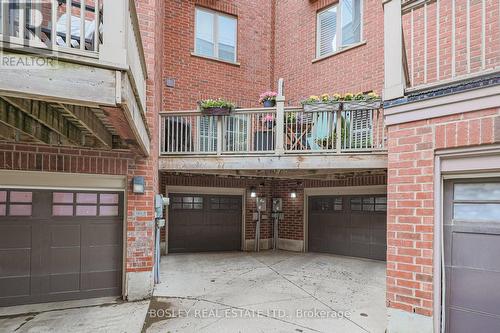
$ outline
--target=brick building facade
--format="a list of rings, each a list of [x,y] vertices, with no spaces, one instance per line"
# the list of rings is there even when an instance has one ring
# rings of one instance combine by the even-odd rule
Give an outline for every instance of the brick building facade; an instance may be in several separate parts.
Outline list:
[[[154,198],[155,193],[176,194],[168,188],[187,188],[181,195],[200,194],[204,200],[238,194],[241,198],[243,228],[241,250],[252,250],[256,231],[255,215],[258,204],[249,191],[267,200],[260,231],[265,247],[269,247],[273,232],[270,198],[282,198],[284,215],[277,235],[286,250],[307,251],[309,239],[309,197],[326,197],[328,202],[318,204],[319,210],[330,212],[330,217],[321,221],[333,222],[337,209],[346,215],[365,214],[369,226],[362,231],[369,249],[364,258],[375,258],[370,249],[383,239],[387,247],[386,301],[389,314],[388,332],[436,332],[454,320],[444,289],[460,292],[466,289],[453,287],[443,276],[451,274],[449,229],[454,228],[452,186],[472,183],[491,186],[499,183],[500,104],[499,99],[500,29],[498,25],[499,7],[494,2],[436,1],[403,2],[393,0],[382,3],[371,0],[361,2],[360,41],[323,56],[318,54],[318,15],[339,2],[328,0],[306,1],[270,1],[190,0],[182,1],[136,0],[136,15],[142,41],[137,53],[143,54],[146,71],[146,111],[135,113],[147,126],[149,154],[141,153],[137,144],[139,131],[125,112],[113,112],[128,104],[123,101],[109,103],[90,103],[90,107],[100,107],[119,144],[108,148],[69,145],[43,141],[34,130],[18,127],[5,116],[7,109],[2,108],[2,135],[9,134],[0,143],[0,164],[3,192],[34,188],[19,177],[42,178],[50,175],[75,177],[75,191],[88,191],[108,179],[119,179],[115,189],[124,194],[123,295],[130,300],[148,297],[152,293],[155,231]],[[291,112],[284,107],[297,106],[304,97],[325,93],[374,92],[384,95],[385,127],[380,123],[371,127],[371,133],[382,136],[381,142],[367,147],[342,147],[342,122],[336,120],[337,146],[317,152],[301,150],[283,153],[284,148],[271,141],[272,150],[224,151],[221,141],[229,139],[220,133],[225,127],[221,120],[207,131],[219,131],[219,137],[205,136],[217,146],[217,150],[193,152],[191,146],[177,155],[168,155],[159,148],[165,144],[165,122],[158,113],[176,112],[182,119],[184,110],[195,110],[200,99],[221,97],[246,108],[258,106],[259,94],[267,90],[281,90],[279,78],[284,78],[284,88],[271,112]],[[197,55],[195,12],[198,8],[236,22],[235,62]],[[268,123],[262,122],[252,129],[276,134],[278,123],[289,132],[293,131],[276,116]],[[103,72],[102,78],[134,77],[126,62],[110,73]],[[200,123],[186,125],[183,120],[175,119],[176,132],[200,133]],[[131,185],[135,176],[144,177],[145,191],[142,195],[134,193]],[[9,111],[20,108],[2,88],[0,92],[0,107],[10,102]],[[386,213],[383,237],[373,231],[376,220]],[[140,105],[140,77],[130,94]],[[73,188],[60,183],[40,186],[46,189]],[[197,208],[198,202],[188,196],[187,208]],[[318,144],[301,138],[295,144],[314,146]],[[120,81],[106,81],[103,86],[121,87]],[[390,16],[392,5],[396,8],[398,18]],[[92,62],[84,61],[86,68],[93,72]],[[335,117],[352,117],[338,110]],[[21,90],[18,98],[32,99]],[[107,11],[107,19],[121,20]],[[169,239],[168,223],[162,237]],[[10,217],[0,209],[0,219]],[[51,103],[54,96],[45,96],[46,103]],[[84,187],[89,175],[94,182]],[[98,69],[108,71],[109,62]],[[23,129],[30,134],[19,139]],[[3,210],[8,204],[6,199],[0,205]],[[126,29],[115,29],[118,36]],[[490,258],[485,250],[480,257]]]

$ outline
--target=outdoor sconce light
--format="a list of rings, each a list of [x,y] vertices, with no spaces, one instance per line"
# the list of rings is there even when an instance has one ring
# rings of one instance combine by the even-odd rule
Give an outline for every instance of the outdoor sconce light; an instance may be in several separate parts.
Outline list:
[[[292,198],[296,198],[297,196],[297,191],[294,189],[293,189],[290,194],[291,199]]]
[[[251,187],[250,190],[250,197],[252,198],[256,198],[257,196],[256,190],[255,187]]]
[[[145,180],[143,176],[134,176],[132,181],[133,189],[133,193],[136,194],[144,194],[145,192]]]

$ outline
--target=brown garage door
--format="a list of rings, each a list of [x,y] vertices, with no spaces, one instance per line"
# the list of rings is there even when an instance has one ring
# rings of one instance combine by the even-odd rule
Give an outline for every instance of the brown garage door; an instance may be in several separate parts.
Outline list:
[[[308,247],[310,252],[320,252],[382,260],[386,260],[386,215],[387,205],[386,196],[316,196],[309,197],[308,234]]]
[[[492,333],[500,332],[500,262],[499,258],[500,250],[500,179],[462,181],[445,181],[444,201],[444,244],[445,266],[445,313],[446,333],[467,333],[471,332]]]
[[[169,252],[193,252],[216,251],[224,251],[241,250],[241,244],[242,200],[241,196],[224,196],[208,195],[186,194],[170,194],[172,201],[169,209],[168,242]]]
[[[117,295],[121,295],[122,265],[122,248],[123,194],[114,192],[61,191],[39,190],[0,189],[0,306]]]

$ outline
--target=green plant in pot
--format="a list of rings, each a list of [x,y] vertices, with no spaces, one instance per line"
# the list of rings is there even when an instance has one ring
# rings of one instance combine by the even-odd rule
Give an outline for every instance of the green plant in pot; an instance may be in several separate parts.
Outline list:
[[[198,103],[202,113],[206,115],[228,115],[234,110],[235,106],[234,104],[223,99],[219,98],[217,99],[209,99],[203,100]]]

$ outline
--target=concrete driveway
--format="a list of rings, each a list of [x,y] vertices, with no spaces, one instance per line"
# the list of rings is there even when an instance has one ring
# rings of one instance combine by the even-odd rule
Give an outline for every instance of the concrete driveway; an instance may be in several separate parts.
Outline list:
[[[158,332],[218,332],[340,332],[344,333],[371,332],[375,333],[384,332],[386,327],[385,288],[385,263],[324,254],[265,251],[258,253],[246,253],[242,252],[170,255],[162,258],[162,283],[157,285],[151,301],[125,302],[110,298],[0,308],[0,332],[111,332],[149,333]]]
[[[265,251],[258,253],[179,254],[166,256],[162,262],[162,283],[156,287],[145,325],[147,332],[352,332],[384,332],[386,327],[385,288],[385,263],[324,254]]]

